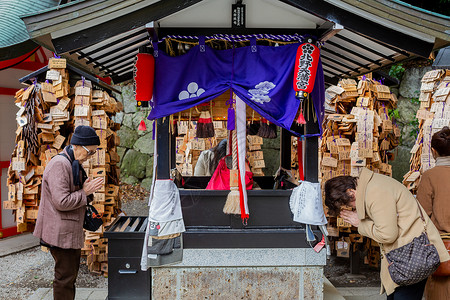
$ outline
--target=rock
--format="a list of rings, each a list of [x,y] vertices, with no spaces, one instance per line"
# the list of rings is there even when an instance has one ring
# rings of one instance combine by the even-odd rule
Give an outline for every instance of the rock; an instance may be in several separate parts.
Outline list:
[[[135,98],[132,84],[127,84],[129,85],[124,85],[122,88],[122,96],[123,100],[122,102],[124,106],[124,112],[127,113],[135,113],[137,110]]]
[[[392,165],[393,178],[401,182],[403,181],[403,177],[410,169],[410,159],[411,155],[410,153],[411,147],[405,146],[398,146],[395,151],[397,155],[396,156],[394,160],[389,163]]]
[[[433,69],[429,67],[413,68],[406,69],[403,75],[402,80],[400,84],[399,91],[400,96],[408,98],[418,98],[420,94],[421,80],[425,73]]]
[[[133,118],[134,114],[124,114],[123,120],[122,123],[123,125],[128,127],[132,129],[133,129]]]
[[[139,183],[139,181],[136,177],[132,176],[121,176],[121,181],[127,184],[135,184]]]
[[[121,93],[118,93],[112,92],[114,98],[118,101],[122,103],[123,103],[123,98]],[[122,90],[122,86],[120,85],[114,85],[113,87],[116,89],[120,91]]]
[[[119,155],[120,159],[119,163],[118,164],[120,168],[124,155],[128,149],[127,148],[118,146],[117,149],[117,154]]]
[[[123,118],[124,118],[124,114],[123,112],[119,112],[117,113],[116,114],[116,115],[112,117],[112,120],[116,123],[122,124]]]
[[[130,175],[140,179],[144,178],[146,174],[146,163],[150,157],[149,155],[141,153],[135,150],[131,149],[126,152],[122,161],[121,167],[121,171],[126,175]]]
[[[147,161],[146,168],[146,177],[148,178],[152,178],[153,174],[154,157],[152,157]]]
[[[138,112],[132,115],[133,116],[132,123],[133,124],[132,127],[133,128],[137,130],[139,135],[143,135],[147,133],[152,132],[153,125],[153,121],[147,119],[149,112],[148,110],[141,110],[143,111],[138,111]],[[146,129],[147,130],[143,131],[138,130],[139,124],[143,119],[146,125]]]
[[[145,135],[140,137],[134,144],[133,148],[138,151],[142,153],[149,154],[153,154],[154,150],[154,142],[152,138],[152,133],[149,133]]]
[[[135,142],[138,140],[139,136],[137,132],[125,126],[122,126],[120,130],[117,131],[118,136],[119,134],[120,140],[120,146],[123,147],[128,148],[132,148]]]
[[[402,146],[412,147],[415,142],[416,135],[412,136],[410,135],[411,131],[416,130],[415,126],[410,123],[415,119],[418,108],[419,109],[420,105],[412,102],[410,98],[406,98],[401,96],[398,99],[398,105],[397,109],[398,109],[400,115],[400,119],[398,120],[398,124],[400,129],[402,133]]]
[[[397,86],[391,86],[389,87],[391,92],[391,93],[395,94],[398,98],[399,96],[399,87]]]
[[[140,184],[142,188],[147,189],[145,190],[150,191],[152,184],[152,178],[147,177],[142,180],[141,184]]]

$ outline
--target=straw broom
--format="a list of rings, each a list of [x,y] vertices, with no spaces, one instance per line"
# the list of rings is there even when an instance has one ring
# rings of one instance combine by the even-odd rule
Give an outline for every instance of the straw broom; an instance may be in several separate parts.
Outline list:
[[[235,128],[232,133],[232,170],[230,170],[230,193],[228,194],[226,202],[223,211],[226,214],[241,214],[240,203],[240,196],[238,184],[239,177],[238,173],[237,142],[237,132]]]

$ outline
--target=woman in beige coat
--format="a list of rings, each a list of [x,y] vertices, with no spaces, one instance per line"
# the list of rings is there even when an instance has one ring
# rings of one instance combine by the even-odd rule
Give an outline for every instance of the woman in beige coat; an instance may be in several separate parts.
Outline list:
[[[420,217],[419,206],[413,195],[400,183],[394,179],[363,168],[359,178],[354,178],[350,176],[338,176],[327,181],[325,185],[325,202],[331,214],[340,215],[346,221],[358,228],[359,233],[372,239],[379,243],[386,253],[407,244],[422,233],[424,226]],[[382,258],[380,275],[382,284],[381,293],[386,292],[388,299],[399,299],[418,300],[422,298],[426,280],[409,286],[398,286],[391,280],[386,259],[383,254]],[[437,249],[441,262],[450,260],[450,256],[447,252],[436,228],[424,212],[427,233],[430,241]],[[342,205],[352,206],[356,211],[339,210]]]
[[[417,192],[417,199],[423,207],[425,211],[441,234],[442,237],[450,241],[450,129],[445,126],[442,130],[434,134],[431,141],[432,153],[437,162],[435,167],[423,173]],[[430,276],[426,284],[425,295],[427,300],[446,300],[450,299],[450,276]]]

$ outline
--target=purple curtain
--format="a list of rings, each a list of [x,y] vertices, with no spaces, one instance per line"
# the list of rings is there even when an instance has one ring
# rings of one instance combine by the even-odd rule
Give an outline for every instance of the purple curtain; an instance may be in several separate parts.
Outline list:
[[[199,45],[191,48],[189,52],[181,56],[171,57],[159,50],[158,57],[155,57],[155,74],[153,102],[153,108],[148,118],[152,120],[172,114],[212,100],[230,88],[248,105],[265,118],[279,126],[289,131],[299,107],[299,101],[295,97],[293,86],[293,75],[296,52],[299,44],[290,44],[277,47],[255,45],[233,49],[223,50],[215,50],[205,45]],[[319,120],[323,120],[324,86],[322,67],[319,63],[314,89],[312,93],[315,108]]]

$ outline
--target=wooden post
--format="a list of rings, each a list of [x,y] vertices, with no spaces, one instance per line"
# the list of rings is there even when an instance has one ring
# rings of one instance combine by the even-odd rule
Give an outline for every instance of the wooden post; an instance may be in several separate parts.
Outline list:
[[[157,146],[158,147],[157,152],[158,157],[157,158],[157,179],[170,179],[171,153],[171,138],[169,128],[170,130],[170,122],[168,117],[164,118],[157,119]]]

